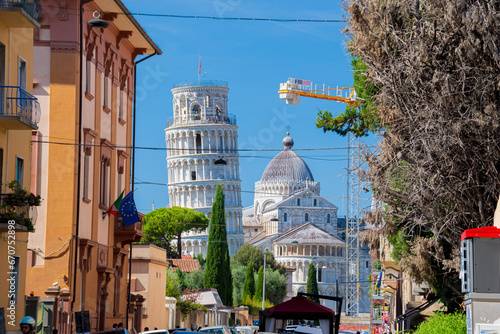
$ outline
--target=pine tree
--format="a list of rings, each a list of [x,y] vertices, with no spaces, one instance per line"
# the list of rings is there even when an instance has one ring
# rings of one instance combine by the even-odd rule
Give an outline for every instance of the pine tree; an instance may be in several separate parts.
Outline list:
[[[243,291],[242,296],[242,300],[246,300],[247,296],[248,297],[252,298],[255,294],[255,281],[254,277],[253,264],[249,263],[246,270],[246,274],[245,278]]]
[[[228,306],[232,306],[232,281],[230,265],[230,259],[227,241],[227,236],[225,214],[225,209],[223,189],[223,185],[217,185],[215,199],[212,207],[206,261],[206,269],[204,279],[204,284],[205,288],[216,288],[224,305]]]
[[[258,272],[258,276],[256,289],[255,292],[255,299],[259,301],[262,301],[263,290],[264,284],[263,286],[264,275],[263,270],[263,266],[261,266]]]
[[[315,294],[317,295],[319,293],[317,280],[316,273],[316,269],[312,261],[309,265],[308,269],[307,278],[306,293],[311,294]],[[307,298],[317,303],[320,303],[319,298],[320,297],[309,297]]]

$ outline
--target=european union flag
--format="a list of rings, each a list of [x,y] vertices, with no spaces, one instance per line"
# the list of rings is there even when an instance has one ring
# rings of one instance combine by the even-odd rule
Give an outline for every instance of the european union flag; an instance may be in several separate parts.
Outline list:
[[[132,191],[130,191],[122,200],[119,210],[120,213],[124,223],[127,226],[129,226],[136,223],[140,221],[140,219],[135,204],[133,197]]]

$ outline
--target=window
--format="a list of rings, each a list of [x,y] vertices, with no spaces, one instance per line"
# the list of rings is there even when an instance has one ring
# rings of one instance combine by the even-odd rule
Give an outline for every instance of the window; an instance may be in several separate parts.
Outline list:
[[[196,171],[191,171],[191,180],[194,180],[192,181],[196,180]]]
[[[104,75],[103,93],[103,106],[109,107],[109,96],[108,98],[109,90],[109,79],[105,76]]]
[[[308,213],[305,213],[305,222],[308,222],[309,221],[309,217]]]
[[[327,214],[327,222],[328,224],[331,223],[331,218],[330,214]]]
[[[26,88],[26,61],[23,59],[19,57],[18,60],[18,86],[25,90]]]
[[[297,206],[300,206],[300,199],[301,198],[297,199]]]
[[[86,63],[86,75],[85,88],[85,92],[90,93],[91,93],[91,61],[87,60]]]
[[[123,90],[120,90],[119,97],[119,111],[118,118],[120,119],[124,119],[124,110],[123,112],[124,106],[124,94]]]
[[[322,282],[322,268],[317,268],[317,280],[318,282]]]
[[[201,134],[200,136],[199,132],[197,135],[196,133],[196,153],[198,153],[198,154],[202,152]]]
[[[287,222],[287,213],[284,213],[283,220],[285,222]]]
[[[313,201],[314,204],[313,204],[316,208],[317,204],[317,199],[314,199],[314,203]]]
[[[16,160],[16,181],[20,183],[21,188],[23,188],[24,174],[24,159],[20,157],[17,157]]]
[[[194,121],[195,120],[199,120],[200,118],[201,110],[200,105],[196,104],[194,104],[191,111],[192,111]]]
[[[90,161],[89,163],[90,157],[89,155],[84,155],[83,174],[83,198],[85,199],[89,199],[89,167]]]
[[[109,190],[109,168],[110,162],[109,158],[103,156],[102,158],[101,156],[100,169],[100,191],[99,204],[101,204],[104,206],[108,206]]]

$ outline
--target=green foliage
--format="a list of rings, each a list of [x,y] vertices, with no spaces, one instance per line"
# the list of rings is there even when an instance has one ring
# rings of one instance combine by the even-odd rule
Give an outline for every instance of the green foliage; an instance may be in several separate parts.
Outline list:
[[[257,272],[260,267],[264,265],[264,253],[257,247],[253,245],[248,244],[244,244],[233,256],[233,260],[237,261],[242,265],[246,267],[250,263],[252,263],[254,272]],[[279,270],[284,275],[286,271],[285,267],[277,263],[272,253],[268,250],[265,252],[266,256],[266,266],[270,265],[273,270]]]
[[[196,258],[199,262],[201,267],[204,267],[206,261],[205,260],[203,257],[203,255],[204,254],[200,253],[199,254],[195,256],[195,260]]]
[[[230,260],[227,239],[224,197],[222,185],[217,185],[215,199],[213,203],[211,214],[210,227],[208,241],[206,268],[204,280],[204,284],[206,288],[216,288],[224,305],[228,306],[232,306],[232,280],[230,266]]]
[[[184,282],[187,289],[191,289],[196,290],[205,288],[204,287],[204,278],[205,270],[203,269],[199,269],[201,270],[197,270],[190,273],[185,273]]]
[[[32,222],[29,216],[29,206],[41,206],[41,197],[33,194],[23,189],[18,181],[13,180],[8,185],[8,189],[12,190],[3,196],[1,207],[0,223],[7,223],[12,220],[17,224],[24,226],[30,231],[34,230]]]
[[[458,313],[447,314],[440,312],[436,312],[434,316],[431,317],[426,321],[420,324],[414,332],[414,334],[465,334],[467,331],[465,316]]]
[[[169,208],[160,208],[146,214],[143,219],[143,231],[146,235],[141,242],[146,243],[152,243],[167,250],[167,258],[171,258],[170,241],[177,237],[177,254],[180,258],[181,250],[181,242],[180,237],[183,232],[190,231],[203,231],[208,225],[208,220],[204,214],[188,208],[174,207]]]
[[[166,296],[169,297],[179,298],[180,296],[181,289],[179,279],[178,281],[178,276],[169,268],[167,268],[166,273]]]
[[[307,275],[306,293],[311,294],[319,294],[317,279],[316,274],[316,269],[312,261],[309,265]],[[319,297],[306,297],[309,299],[317,303],[320,303]]]
[[[351,133],[358,137],[367,136],[370,132],[373,133],[381,129],[381,122],[378,113],[377,104],[373,98],[378,92],[380,88],[372,84],[369,80],[367,74],[368,68],[359,57],[354,57],[351,61],[351,65],[353,69],[354,87],[357,97],[361,101],[361,106],[348,105],[344,113],[334,117],[328,110],[318,112],[318,116],[316,124],[317,128],[323,128],[324,132],[331,131],[344,136],[348,133]]]
[[[266,285],[265,294],[266,300],[269,300],[273,304],[278,304],[282,303],[285,296],[287,292],[287,280],[286,275],[284,275],[278,270],[274,270],[268,267],[266,269]]]
[[[256,289],[255,293],[254,298],[259,301],[262,301],[263,289],[264,284],[263,286],[264,274],[262,265],[259,269],[258,274],[258,276],[256,284]]]
[[[177,277],[177,281],[179,282],[180,291],[184,291],[187,287],[185,280],[186,276],[187,275],[178,268],[174,271],[175,276]]]
[[[404,231],[400,230],[393,236],[388,236],[387,239],[390,245],[392,246],[391,257],[395,262],[397,264],[399,264],[399,261],[410,254],[411,248],[404,236]]]
[[[255,285],[254,272],[252,263],[248,263],[248,266],[247,266],[245,278],[243,291],[242,295],[242,299],[244,300],[248,297],[252,298],[255,294]]]
[[[188,299],[186,300],[179,300],[178,298],[176,305],[180,310],[182,314],[184,319],[192,312],[197,310],[201,310],[206,313],[208,311],[206,307],[202,305],[198,304],[193,301]]]
[[[259,315],[259,311],[262,310],[262,300],[258,300],[258,299],[254,297],[254,298],[247,297],[245,300],[243,300],[241,304],[249,307],[249,313],[254,316],[258,316]],[[275,306],[270,301],[266,299],[264,306],[266,309]]]
[[[245,279],[246,268],[239,263],[231,259],[231,270],[233,282],[233,305],[241,305],[243,290]]]

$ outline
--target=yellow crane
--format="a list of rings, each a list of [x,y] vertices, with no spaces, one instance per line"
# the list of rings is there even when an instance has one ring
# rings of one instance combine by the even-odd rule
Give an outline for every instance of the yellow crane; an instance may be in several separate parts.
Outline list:
[[[355,91],[353,87],[330,88],[326,88],[324,84],[322,89],[313,89],[312,81],[293,78],[289,78],[287,82],[280,84],[279,94],[281,99],[285,99],[287,104],[295,105],[300,103],[300,96],[310,97],[336,101],[346,103],[350,106],[358,107],[361,103],[356,97]]]

